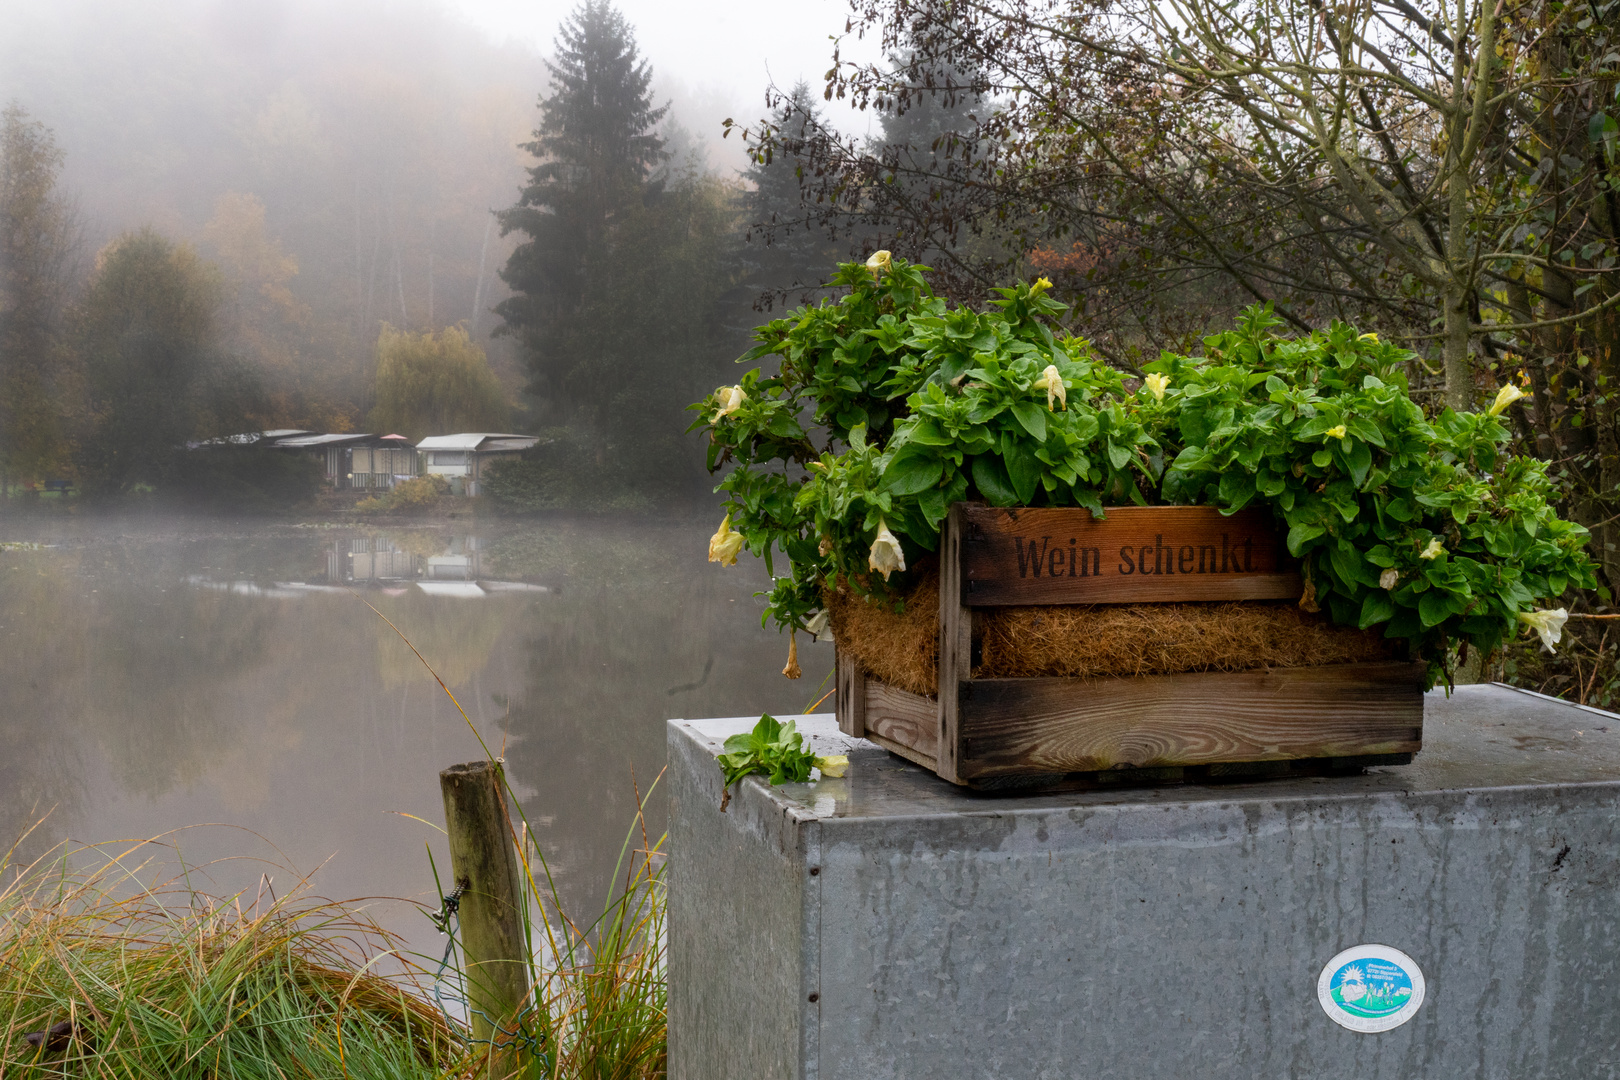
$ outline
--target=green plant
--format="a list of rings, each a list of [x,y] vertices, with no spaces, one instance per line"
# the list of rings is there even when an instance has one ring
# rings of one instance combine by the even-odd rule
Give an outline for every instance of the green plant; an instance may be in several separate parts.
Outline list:
[[[1300,558],[1307,585],[1303,604],[1325,608],[1340,625],[1384,626],[1386,636],[1410,641],[1416,655],[1438,667],[1454,644],[1466,641],[1488,655],[1519,627],[1517,616],[1541,600],[1595,585],[1583,527],[1557,518],[1546,463],[1503,452],[1510,435],[1498,415],[1516,396],[1509,387],[1487,413],[1457,413],[1447,408],[1431,420],[1409,398],[1403,368],[1411,354],[1340,324],[1294,340],[1274,336],[1279,320],[1261,307],[1247,312],[1236,330],[1206,338],[1203,361],[1168,355],[1145,368],[1169,379],[1164,414],[1175,423],[1182,448],[1163,478],[1163,493],[1169,501],[1212,504],[1235,510],[1257,501],[1267,504],[1287,531],[1288,551]]]
[[[1449,650],[1463,641],[1492,652],[1536,603],[1594,583],[1583,528],[1559,519],[1551,506],[1556,493],[1542,463],[1505,454],[1507,430],[1497,417],[1519,391],[1507,387],[1490,413],[1426,415],[1410,400],[1402,371],[1413,355],[1341,324],[1297,338],[1281,337],[1269,308],[1251,308],[1233,331],[1208,337],[1202,359],[1165,353],[1134,388],[1055,322],[1066,310],[1045,295],[1046,281],[999,290],[985,312],[950,307],[930,294],[920,269],[880,252],[868,265],[846,264],[836,278],[846,295],[768,323],[740,363],[780,356],[777,374],[756,368],[694,407],[710,434],[710,469],[733,466],[721,484],[728,516],[710,544],[710,559],[729,564],[744,547],[765,558],[774,577],[774,551],[791,563],[770,591],[764,618],[786,629],[820,629],[823,592],[839,581],[898,603],[907,579],[889,580],[936,545],[949,504],[974,498],[995,505],[1077,505],[1103,516],[1109,504],[1205,504],[1231,511],[1260,502],[1278,518],[1308,580],[1302,606],[1403,641],[1441,677]]]
[[[450,485],[447,479],[438,475],[423,475],[400,481],[391,489],[380,494],[358,501],[355,505],[356,510],[363,513],[420,511],[433,509],[450,496]]]
[[[842,776],[847,766],[847,757],[843,755],[817,756],[805,745],[803,735],[796,731],[796,721],[781,723],[768,714],[764,714],[751,732],[730,736],[717,760],[722,768],[725,788],[729,788],[748,775],[764,774],[771,785],[809,781],[812,768],[821,770],[825,776]]]
[[[22,1078],[235,1077],[252,1080],[299,1076],[341,1076],[382,1080],[443,1077],[466,1057],[462,1038],[425,999],[420,970],[406,962],[403,976],[385,979],[369,970],[385,950],[399,958],[398,945],[356,906],[311,902],[302,896],[209,898],[194,892],[185,876],[166,882],[142,881],[122,867],[151,858],[145,843],[128,852],[102,847],[65,850],[20,871],[0,893],[0,1074]]]

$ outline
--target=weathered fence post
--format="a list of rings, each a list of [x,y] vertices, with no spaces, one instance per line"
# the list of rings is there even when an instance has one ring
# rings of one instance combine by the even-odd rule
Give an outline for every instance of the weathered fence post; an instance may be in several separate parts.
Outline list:
[[[522,914],[522,888],[520,866],[504,803],[503,769],[498,763],[479,761],[447,767],[440,774],[454,883],[466,883],[459,906],[459,922],[465,966],[466,994],[474,1040],[489,1040],[492,1046],[515,1041],[495,1029],[498,1023],[510,1030],[529,993],[527,951]],[[511,1076],[521,1062],[518,1048],[511,1045],[490,1054],[490,1077]]]

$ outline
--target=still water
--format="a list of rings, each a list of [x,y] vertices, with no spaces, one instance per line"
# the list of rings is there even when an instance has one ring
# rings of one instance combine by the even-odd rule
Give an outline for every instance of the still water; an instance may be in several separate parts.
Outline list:
[[[485,756],[467,724],[418,659],[368,603],[399,627],[448,685],[494,753],[501,753],[571,911],[600,905],[633,816],[638,784],[644,792],[663,766],[666,718],[800,712],[831,686],[832,646],[801,643],[802,680],[782,678],[787,639],[759,626],[765,567],[749,559],[727,570],[704,561],[712,522],[557,519],[514,525],[382,529],[206,520],[75,522],[0,518],[0,837],[9,840],[44,815],[25,847],[33,855],[61,840],[92,843],[169,834],[211,892],[246,888],[268,871],[283,890],[307,874],[317,896],[435,899],[427,852],[447,867],[442,836],[415,817],[442,826],[438,770]],[[411,905],[382,899],[372,909],[384,924],[429,951],[434,932]],[[664,829],[663,799],[651,800],[653,836]]]

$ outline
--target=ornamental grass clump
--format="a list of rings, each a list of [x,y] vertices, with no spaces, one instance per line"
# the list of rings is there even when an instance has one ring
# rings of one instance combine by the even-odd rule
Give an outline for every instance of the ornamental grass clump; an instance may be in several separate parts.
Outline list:
[[[211,899],[192,891],[184,877],[154,886],[123,867],[144,857],[138,847],[118,852],[104,846],[63,853],[18,872],[0,858],[0,873],[9,879],[0,891],[0,1076],[23,1078],[71,1077],[143,1080],[160,1077],[235,1078],[347,1077],[398,1080],[441,1078],[466,1059],[464,1040],[427,999],[418,970],[359,908],[267,894]],[[386,955],[402,973],[386,978],[371,969]]]
[[[1568,589],[1595,585],[1583,527],[1558,518],[1545,462],[1510,454],[1504,414],[1523,393],[1507,385],[1484,411],[1426,413],[1410,399],[1404,372],[1414,355],[1340,323],[1301,337],[1284,337],[1268,307],[1250,308],[1233,330],[1205,338],[1203,356],[1162,355],[1135,382],[1097,357],[1086,340],[1065,331],[1045,280],[998,290],[983,311],[951,306],[930,292],[921,267],[894,259],[842,266],[834,282],[843,295],[760,326],[742,364],[776,358],[693,407],[709,437],[710,471],[725,469],[728,556],[743,547],[765,558],[774,579],[763,618],[791,631],[809,628],[839,588],[897,607],[903,603],[919,559],[936,550],[948,507],[959,500],[1002,506],[1078,506],[1101,516],[1117,505],[1208,505],[1230,512],[1259,505],[1274,517],[1306,583],[1298,604],[1345,627],[1376,631],[1429,664],[1431,680],[1443,677],[1456,650],[1466,643],[1487,654],[1527,626],[1539,633],[1561,612],[1537,613]]]

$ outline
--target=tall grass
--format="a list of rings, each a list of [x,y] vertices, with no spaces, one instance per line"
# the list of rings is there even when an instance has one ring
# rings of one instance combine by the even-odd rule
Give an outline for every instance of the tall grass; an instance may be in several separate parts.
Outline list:
[[[523,1076],[524,1080],[653,1080],[665,1076],[667,1055],[663,838],[648,838],[644,796],[620,852],[614,883],[600,912],[581,922],[564,913],[555,880],[510,787],[509,802],[518,811],[512,839],[522,859],[531,995],[517,1017],[499,1019],[517,1053],[499,1054],[438,1008],[439,958],[414,955],[368,915],[366,902],[333,903],[311,897],[306,883],[279,899],[268,888],[216,898],[193,888],[200,869],[186,869],[175,844],[164,840],[58,848],[25,867],[15,864],[17,845],[0,856],[0,1078],[115,1080],[453,1080]],[[173,863],[182,869],[166,879],[161,868]],[[465,981],[458,967],[448,981]]]
[[[523,857],[526,890],[524,918],[529,928],[531,997],[519,1026],[529,1038],[518,1074],[537,1080],[646,1080],[665,1077],[667,1058],[666,900],[661,839],[650,843],[645,830],[645,799],[640,800],[636,819],[622,848],[614,880],[623,872],[623,884],[614,886],[600,914],[589,924],[576,923],[562,912],[552,876],[524,821],[515,840]]]
[[[214,899],[191,889],[195,870],[158,882],[146,880],[156,862],[138,863],[146,843],[118,849],[108,845],[57,851],[25,868],[0,860],[0,1076],[239,1080],[345,1077],[382,1080],[425,1080],[466,1070],[467,1048],[461,1033],[434,1008],[423,990],[423,973],[359,906],[314,901],[300,890],[278,900],[267,892]],[[390,957],[401,972],[385,978],[372,969]]]
[[[666,1075],[667,1043],[666,901],[663,838],[651,841],[646,826],[646,806],[658,781],[644,794],[637,790],[637,812],[621,848],[610,893],[599,916],[587,923],[576,922],[564,913],[554,878],[503,768],[500,773],[509,805],[517,811],[512,837],[522,860],[524,883],[523,915],[531,993],[517,1016],[498,1020],[503,1033],[486,1044],[469,1044],[489,1074],[536,1080],[656,1080]],[[360,598],[410,649],[462,717],[489,760],[500,762],[448,686],[401,630],[364,598]],[[514,1060],[495,1053],[503,1043],[520,1049]]]

